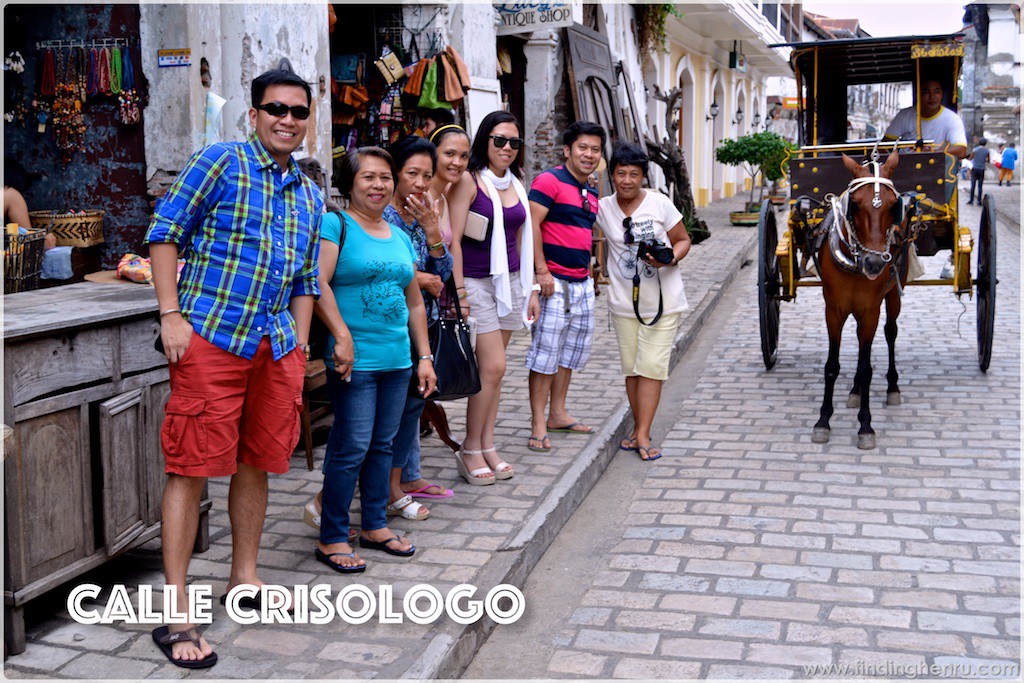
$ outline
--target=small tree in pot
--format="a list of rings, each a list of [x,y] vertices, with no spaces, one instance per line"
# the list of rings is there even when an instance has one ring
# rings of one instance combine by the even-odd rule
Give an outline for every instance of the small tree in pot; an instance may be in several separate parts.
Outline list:
[[[788,162],[788,153],[796,149],[793,144],[775,133],[765,131],[744,136],[737,139],[725,139],[716,150],[715,157],[718,162],[734,166],[740,166],[751,178],[750,198],[746,208],[750,212],[757,212],[763,199],[764,180],[774,182],[784,177]],[[760,191],[758,201],[754,203],[754,189],[756,185]]]

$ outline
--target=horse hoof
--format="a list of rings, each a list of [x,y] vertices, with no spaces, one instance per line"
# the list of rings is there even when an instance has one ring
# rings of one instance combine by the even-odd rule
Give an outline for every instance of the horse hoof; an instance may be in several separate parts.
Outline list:
[[[860,407],[860,394],[849,394],[846,405],[848,409],[856,409]]]
[[[876,448],[876,439],[874,434],[860,434],[858,437],[857,448],[864,450],[870,450]]]
[[[826,443],[829,441],[830,433],[830,428],[815,427],[812,434],[812,442],[817,443]]]
[[[887,399],[886,403],[890,406],[896,406],[901,405],[901,392],[889,392],[887,395]]]

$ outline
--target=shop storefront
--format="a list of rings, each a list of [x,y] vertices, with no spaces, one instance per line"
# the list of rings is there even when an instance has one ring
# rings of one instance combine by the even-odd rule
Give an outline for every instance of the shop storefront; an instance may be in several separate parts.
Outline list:
[[[331,6],[329,19],[330,43],[332,120],[331,131],[332,158],[335,164],[358,147],[366,145],[388,146],[407,134],[423,134],[438,122],[451,120],[464,125],[466,120],[464,102],[472,83],[469,71],[457,50],[451,45],[443,8],[425,5],[410,8],[399,5],[338,5]]]
[[[66,243],[75,245],[75,272],[113,266],[124,252],[140,250],[151,207],[146,191],[142,117],[148,94],[147,82],[140,68],[139,5],[51,5],[44,11],[33,5],[9,5],[5,7],[4,137],[5,179],[20,176],[21,191],[31,212],[103,212],[102,227],[94,221],[71,221],[82,234]],[[40,214],[34,214],[33,225],[46,222]]]

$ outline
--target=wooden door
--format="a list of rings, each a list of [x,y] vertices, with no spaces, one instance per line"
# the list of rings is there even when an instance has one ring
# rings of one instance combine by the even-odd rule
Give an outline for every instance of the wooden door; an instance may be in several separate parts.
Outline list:
[[[54,573],[94,552],[92,475],[87,404],[61,410],[17,423],[15,430],[18,447],[4,462],[7,549],[10,574],[5,577],[5,588],[16,590]]]
[[[161,520],[161,507],[162,495],[166,479],[160,436],[164,415],[164,408],[170,395],[170,381],[165,381],[148,387],[145,399],[144,454],[146,477],[146,499],[147,523],[152,526]]]
[[[115,555],[129,545],[146,528],[147,510],[147,469],[145,465],[144,410],[144,389],[135,389],[103,402],[99,407],[100,455],[102,471],[102,491],[104,544],[109,555]]]
[[[605,150],[607,158],[612,142],[623,137],[624,125],[616,89],[617,81],[607,38],[596,31],[577,25],[565,29],[565,48],[574,109],[577,119],[593,121],[605,127],[609,138],[609,148]]]

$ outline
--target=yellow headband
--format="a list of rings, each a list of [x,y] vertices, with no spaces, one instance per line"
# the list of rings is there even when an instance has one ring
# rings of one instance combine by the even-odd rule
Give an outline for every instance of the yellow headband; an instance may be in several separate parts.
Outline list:
[[[451,124],[446,124],[432,131],[428,138],[431,143],[434,143],[435,139],[442,133],[440,132],[450,129],[454,129],[468,136],[468,133],[459,125],[453,123]]]

